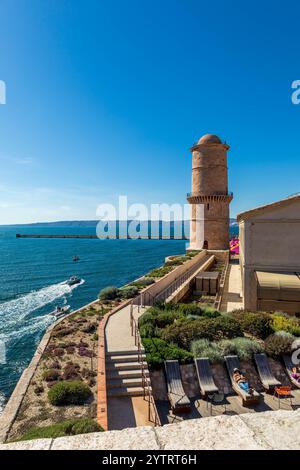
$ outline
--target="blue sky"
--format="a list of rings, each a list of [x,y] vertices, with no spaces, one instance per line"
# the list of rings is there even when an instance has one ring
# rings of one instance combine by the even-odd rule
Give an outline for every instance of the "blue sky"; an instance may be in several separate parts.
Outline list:
[[[7,83],[7,104],[0,107],[0,224],[53,220],[94,219],[97,204],[116,202],[119,194],[128,195],[129,203],[185,203],[185,195],[190,190],[191,170],[190,146],[202,135],[208,132],[217,134],[231,145],[229,156],[229,189],[235,193],[231,208],[232,215],[257,205],[269,202],[299,191],[300,152],[299,147],[300,106],[291,103],[291,82],[300,78],[299,63],[299,2],[253,1],[247,5],[240,1],[142,0],[42,0],[2,0],[0,8],[0,79]]]

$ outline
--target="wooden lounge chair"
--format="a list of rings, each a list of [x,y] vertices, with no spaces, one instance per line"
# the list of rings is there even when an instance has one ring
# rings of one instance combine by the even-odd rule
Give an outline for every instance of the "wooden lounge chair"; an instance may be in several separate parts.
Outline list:
[[[300,388],[300,384],[297,380],[292,377],[292,368],[296,366],[293,364],[290,356],[286,354],[287,355],[283,355],[283,359],[287,374],[288,375],[291,382],[298,388]]]
[[[189,399],[185,393],[183,387],[181,377],[179,362],[176,360],[169,360],[165,362],[165,367],[167,384],[168,396],[171,406],[173,412],[189,412],[191,409],[191,404]]]
[[[281,382],[276,379],[272,373],[269,364],[268,359],[265,353],[256,353],[258,354],[254,354],[254,361],[255,361],[258,373],[263,386],[267,393],[268,392],[273,392],[275,388],[281,386]]]
[[[241,389],[241,388],[233,379],[233,370],[236,368],[240,370],[240,365],[238,357],[235,355],[230,355],[224,357],[233,390],[241,397],[243,406],[246,406],[252,404],[258,403],[260,399],[260,394],[256,391],[254,390],[253,394],[250,394]]]
[[[198,378],[201,394],[204,396],[220,392],[219,391],[214,381],[210,365],[208,358],[196,358],[195,361],[196,370]]]

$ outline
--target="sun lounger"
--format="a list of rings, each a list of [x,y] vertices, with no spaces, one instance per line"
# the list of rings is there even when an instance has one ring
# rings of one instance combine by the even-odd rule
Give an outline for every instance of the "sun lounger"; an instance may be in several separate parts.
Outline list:
[[[241,388],[233,379],[233,370],[237,367],[240,371],[240,365],[238,357],[235,355],[228,355],[230,356],[225,356],[225,360],[228,372],[233,390],[241,397],[243,405],[247,406],[246,405],[258,403],[260,399],[260,394],[256,391],[254,390],[253,394],[250,394],[241,389]]]
[[[187,412],[191,410],[191,404],[189,399],[185,393],[183,387],[181,377],[179,362],[176,360],[169,360],[165,362],[165,367],[167,383],[168,395],[169,400],[171,405],[172,411],[177,412]]]
[[[300,384],[297,380],[292,377],[292,368],[296,366],[292,363],[291,357],[288,355],[283,355],[283,360],[285,365],[286,371],[288,375],[291,382],[298,388],[300,388]]]
[[[281,383],[274,376],[271,371],[269,364],[268,359],[265,353],[257,353],[259,354],[254,354],[254,359],[260,379],[264,388],[267,392],[273,392],[276,386],[277,387],[281,385]]]
[[[220,392],[219,391],[214,381],[210,365],[208,358],[196,358],[195,361],[196,370],[198,378],[201,394],[204,396]]]

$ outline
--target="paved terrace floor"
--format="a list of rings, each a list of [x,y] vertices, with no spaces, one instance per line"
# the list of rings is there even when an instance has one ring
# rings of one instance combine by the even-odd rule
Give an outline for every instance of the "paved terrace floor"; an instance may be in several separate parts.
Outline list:
[[[128,305],[110,317],[107,324],[105,331],[106,344],[106,348],[107,352],[118,351],[132,351],[137,350],[135,343],[134,338],[131,334],[130,319],[130,305]],[[141,308],[139,313],[137,306],[134,306],[134,317],[137,321],[142,314],[146,310]]]
[[[243,308],[243,300],[241,296],[242,290],[241,272],[239,263],[237,259],[230,260],[229,269],[225,283],[221,305],[221,311],[225,312],[229,312],[235,309]]]
[[[216,405],[211,408],[209,404],[199,396],[190,399],[192,407],[191,412],[183,414],[175,414],[171,412],[169,402],[164,400],[156,401],[156,404],[162,425],[176,423],[192,419],[214,416],[230,416],[248,414],[260,414],[267,411],[278,411],[279,409],[285,411],[294,411],[300,408],[300,390],[292,390],[293,399],[291,404],[289,399],[280,399],[280,403],[273,395],[265,393],[262,394],[263,396],[259,404],[248,406],[243,406],[240,398],[236,395],[226,396],[226,412],[224,405]]]

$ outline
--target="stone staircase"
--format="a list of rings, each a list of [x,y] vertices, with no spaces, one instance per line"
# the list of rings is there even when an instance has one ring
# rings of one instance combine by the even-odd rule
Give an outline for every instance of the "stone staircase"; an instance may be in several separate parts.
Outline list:
[[[135,396],[142,396],[144,392],[143,390],[142,367],[144,370],[144,374],[149,378],[149,373],[147,364],[145,360],[145,354],[142,355],[143,363],[139,362],[139,359],[137,350],[131,350],[129,351],[111,351],[106,353],[106,368],[107,390],[108,397]]]

